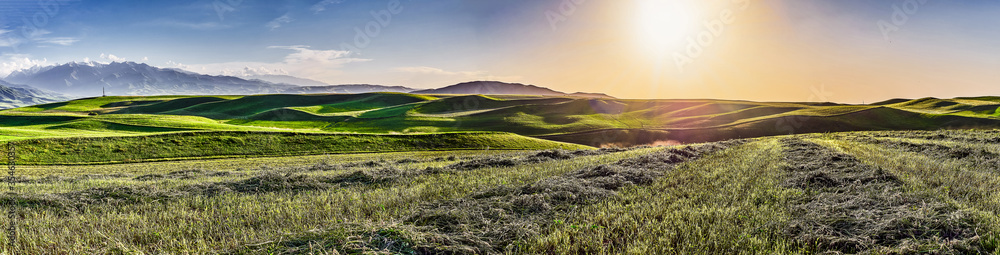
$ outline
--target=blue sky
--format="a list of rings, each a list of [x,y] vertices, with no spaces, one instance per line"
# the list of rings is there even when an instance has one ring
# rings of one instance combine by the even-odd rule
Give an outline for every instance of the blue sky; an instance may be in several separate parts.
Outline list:
[[[471,80],[497,80],[538,84],[569,92],[592,91],[633,98],[717,98],[762,100],[867,102],[897,97],[1000,95],[996,82],[1000,61],[1000,1],[887,0],[769,0],[748,2],[744,0],[377,0],[182,0],[164,1],[106,0],[1,0],[0,13],[0,76],[19,68],[77,61],[133,61],[211,74],[289,74],[336,84],[361,83],[410,86],[419,88],[438,87]],[[676,56],[686,56],[693,40],[708,32],[723,12],[733,15],[699,52],[682,65]],[[378,33],[359,44],[355,42],[358,29]],[[905,22],[894,22],[897,8],[908,7]],[[390,4],[396,5],[390,21],[386,19]],[[881,21],[892,25],[893,30],[886,33]],[[661,10],[644,10],[650,6],[666,6]]]
[[[4,9],[5,45],[17,44],[16,48],[4,47],[3,54],[46,60],[48,64],[87,60],[102,61],[124,60],[150,63],[157,66],[182,67],[213,74],[223,72],[238,74],[247,66],[261,73],[288,73],[335,83],[366,82],[363,78],[342,77],[344,72],[377,73],[403,70],[450,73],[467,78],[505,78],[476,68],[482,60],[469,55],[483,54],[484,48],[494,49],[494,53],[503,52],[490,39],[494,32],[503,33],[494,27],[514,17],[506,12],[518,12],[517,8],[535,8],[539,1],[442,1],[400,0],[391,17],[387,16],[390,1],[315,0],[311,1],[199,0],[161,1],[97,0],[56,1],[44,6],[35,1],[14,0],[5,3]],[[378,26],[368,30],[378,32],[367,44],[355,45],[356,28],[364,30],[377,22]],[[40,25],[31,19],[37,15],[51,17]],[[354,47],[341,47],[345,43]]]

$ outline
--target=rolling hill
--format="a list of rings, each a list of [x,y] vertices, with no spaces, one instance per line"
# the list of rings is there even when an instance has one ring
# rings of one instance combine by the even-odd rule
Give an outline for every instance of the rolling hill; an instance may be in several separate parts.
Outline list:
[[[662,143],[687,143],[803,133],[875,130],[926,130],[1000,127],[1000,98],[990,97],[945,99],[929,98],[895,101],[869,105],[847,105],[824,103],[797,103],[714,100],[638,100],[583,98],[570,96],[464,95],[385,93],[356,94],[209,96],[100,97],[0,111],[0,139],[27,139],[47,137],[145,135],[187,131],[275,131],[284,132],[409,134],[451,132],[496,131],[593,146]]]

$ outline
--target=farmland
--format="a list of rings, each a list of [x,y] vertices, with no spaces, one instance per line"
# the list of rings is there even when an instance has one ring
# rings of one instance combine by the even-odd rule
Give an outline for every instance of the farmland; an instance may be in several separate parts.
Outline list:
[[[1000,135],[995,98],[893,100],[869,105],[798,103],[767,103],[714,100],[628,100],[563,97],[428,95],[376,93],[352,95],[174,96],[93,98],[0,111],[0,139],[15,145],[18,165],[11,192],[2,198],[16,216],[1,223],[16,226],[15,243],[2,243],[7,251],[32,254],[695,254],[809,254],[830,252],[876,254],[959,254],[1000,252],[999,193]]]
[[[15,185],[17,196],[4,198],[16,203],[19,222],[16,250],[33,254],[88,253],[133,254],[187,253],[260,254],[351,254],[370,253],[395,254],[607,254],[803,254],[828,252],[879,254],[922,253],[959,254],[1000,252],[999,188],[1000,131],[955,131],[878,131],[793,135],[663,147],[640,147],[628,149],[585,149],[421,151],[234,159],[214,159],[73,166],[45,165],[27,166]]]

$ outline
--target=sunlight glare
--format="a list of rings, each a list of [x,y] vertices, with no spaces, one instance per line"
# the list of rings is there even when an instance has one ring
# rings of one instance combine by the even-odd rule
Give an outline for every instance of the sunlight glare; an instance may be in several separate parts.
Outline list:
[[[636,0],[636,27],[637,39],[643,47],[645,52],[651,54],[655,57],[663,57],[669,52],[682,47],[684,40],[697,28],[698,10],[690,0]]]

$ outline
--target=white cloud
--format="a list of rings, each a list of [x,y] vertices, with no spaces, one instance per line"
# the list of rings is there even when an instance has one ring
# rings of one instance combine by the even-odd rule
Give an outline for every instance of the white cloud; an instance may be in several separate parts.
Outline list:
[[[0,57],[0,77],[4,77],[15,71],[30,68],[36,66],[43,66],[48,65],[47,59],[32,59],[30,55],[24,54],[2,54]]]
[[[125,62],[126,60],[125,58],[119,57],[112,54],[106,54],[102,53],[100,56],[100,58],[114,62]]]
[[[0,47],[12,47],[20,44],[22,42],[16,38],[4,36],[0,35]]]
[[[348,63],[370,61],[370,59],[351,58],[349,51],[327,50],[313,50],[308,46],[297,45],[293,46],[272,46],[267,48],[296,51],[285,57],[282,61],[270,63],[264,62],[234,62],[187,65],[171,61],[166,62],[171,67],[194,72],[217,75],[245,76],[256,75],[291,75],[308,78],[322,79],[340,74],[338,70]]]
[[[27,42],[34,42],[43,44],[42,48],[50,45],[71,46],[80,40],[79,38],[71,37],[42,37],[46,35],[52,34],[52,32],[44,29],[33,30],[32,33],[24,37],[20,34],[16,34],[11,30],[0,29],[0,47],[16,47]]]
[[[224,24],[217,22],[189,22],[173,20],[167,20],[161,19],[148,22],[135,24],[138,26],[159,27],[173,28],[180,29],[201,30],[205,31],[216,30],[231,28],[231,25]]]
[[[326,6],[329,5],[334,4],[338,4],[344,2],[344,0],[323,0],[314,5],[309,9],[313,11],[313,12],[317,14],[326,10]]]
[[[286,13],[286,14],[271,21],[264,25],[272,31],[279,28],[284,24],[286,24],[292,22],[293,20],[290,15],[290,14]]]
[[[20,37],[15,35],[12,30],[8,30],[0,29],[0,47],[16,47],[24,41]]]
[[[142,60],[144,62],[148,62],[149,60],[149,58],[147,57],[143,57]]]
[[[65,46],[70,46],[79,41],[81,41],[77,38],[67,37],[54,37],[50,38],[41,38],[34,40],[43,43],[58,45]]]
[[[36,39],[42,36],[47,35],[52,33],[53,32],[43,29],[36,29],[38,30],[33,30],[31,33],[26,35],[26,37],[32,39]]]

